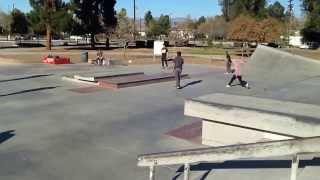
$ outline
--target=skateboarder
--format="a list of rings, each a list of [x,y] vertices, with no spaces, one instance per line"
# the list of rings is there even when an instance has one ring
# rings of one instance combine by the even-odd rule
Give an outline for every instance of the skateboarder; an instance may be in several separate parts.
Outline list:
[[[174,66],[174,71],[176,82],[176,87],[177,89],[181,89],[180,82],[182,70],[183,68],[184,60],[181,55],[181,53],[179,50],[177,53],[177,57],[173,60]]]
[[[248,82],[244,81],[242,78],[241,70],[242,66],[246,61],[246,60],[242,55],[241,59],[239,59],[232,62],[234,62],[234,66],[235,70],[234,69],[233,75],[231,79],[227,85],[225,86],[227,87],[231,87],[232,84],[235,79],[238,79],[239,82],[242,87],[250,88],[249,87],[249,86]]]
[[[102,50],[98,50],[97,55],[96,61],[95,61],[97,65],[103,65],[104,61],[104,58]]]
[[[162,67],[164,70],[165,66],[168,67],[167,54],[168,56],[168,50],[165,46],[164,44],[163,47],[161,50],[161,54],[163,55],[161,57]]]
[[[232,62],[230,54],[229,55],[228,51],[226,51],[226,73],[224,74],[227,74],[232,73],[232,69],[231,68]]]

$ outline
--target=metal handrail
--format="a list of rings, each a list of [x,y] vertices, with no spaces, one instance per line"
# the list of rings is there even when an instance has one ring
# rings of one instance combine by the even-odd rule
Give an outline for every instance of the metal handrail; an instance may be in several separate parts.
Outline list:
[[[184,179],[187,180],[189,179],[190,169],[190,164],[198,163],[203,162],[222,162],[226,161],[243,159],[260,158],[266,158],[284,156],[293,156],[292,162],[291,175],[291,180],[296,180],[299,161],[299,156],[306,154],[313,154],[320,153],[320,136],[315,137],[288,140],[276,141],[236,145],[217,147],[206,148],[185,150],[180,151],[166,152],[150,154],[138,155],[138,166],[150,168],[149,176],[151,180],[155,180],[155,168],[156,166],[185,164],[184,173]]]

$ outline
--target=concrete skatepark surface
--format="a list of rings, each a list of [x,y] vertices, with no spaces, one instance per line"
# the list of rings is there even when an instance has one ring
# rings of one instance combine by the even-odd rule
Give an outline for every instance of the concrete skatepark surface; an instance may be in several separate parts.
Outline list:
[[[25,179],[23,180],[62,179],[70,180],[107,179],[117,180],[132,179],[140,180],[148,179],[148,169],[140,168],[136,166],[138,154],[204,147],[204,146],[188,139],[178,138],[168,135],[168,132],[200,121],[183,115],[184,100],[212,93],[224,93],[268,98],[320,105],[320,96],[318,96],[320,78],[314,73],[309,76],[297,77],[298,81],[289,81],[288,77],[295,76],[296,71],[292,69],[285,72],[293,74],[283,78],[286,83],[278,82],[276,76],[282,77],[281,71],[273,71],[274,79],[263,78],[259,75],[262,70],[255,73],[249,71],[256,67],[249,63],[250,68],[244,76],[252,86],[250,90],[237,86],[230,88],[224,88],[230,76],[223,74],[224,69],[201,65],[186,65],[184,72],[189,74],[191,78],[181,81],[186,87],[181,90],[176,90],[174,82],[167,82],[136,87],[125,88],[115,92],[102,90],[85,93],[78,93],[70,90],[92,87],[88,85],[63,81],[61,77],[68,74],[124,70],[144,72],[152,74],[162,72],[159,65],[116,67],[112,68],[96,67],[82,64],[55,66],[38,64],[20,65],[6,65],[0,66],[0,88],[2,94],[9,94],[5,96],[0,96],[0,134],[12,130],[15,135],[7,136],[0,144],[0,178],[8,180]],[[280,157],[275,159],[227,162],[222,164],[202,164],[192,168],[191,179],[213,179],[222,180],[241,179],[245,180],[252,179],[271,180],[288,179],[290,172],[290,162],[287,157]],[[319,161],[305,161],[303,168],[299,169],[298,180],[318,180],[319,172]],[[156,174],[156,179],[184,179],[179,174],[179,166],[157,167]],[[262,54],[270,49],[260,48],[261,55],[254,55],[253,58],[263,60],[270,59]],[[23,90],[53,86],[55,88],[29,92]],[[49,75],[26,79],[21,79],[25,76],[40,75]],[[315,70],[310,67],[310,72],[315,72],[319,67],[313,66]],[[23,93],[9,95],[12,91]],[[275,61],[279,54],[270,60]],[[275,66],[281,70],[281,66]],[[22,78],[19,80],[7,80]]]

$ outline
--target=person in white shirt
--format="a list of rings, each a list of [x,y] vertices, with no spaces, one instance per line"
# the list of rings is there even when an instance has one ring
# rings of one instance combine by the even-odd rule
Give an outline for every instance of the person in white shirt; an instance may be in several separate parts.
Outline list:
[[[168,50],[165,46],[164,44],[163,47],[161,50],[161,54],[162,54],[161,58],[162,66],[163,70],[165,67],[168,67],[168,59],[167,61]]]

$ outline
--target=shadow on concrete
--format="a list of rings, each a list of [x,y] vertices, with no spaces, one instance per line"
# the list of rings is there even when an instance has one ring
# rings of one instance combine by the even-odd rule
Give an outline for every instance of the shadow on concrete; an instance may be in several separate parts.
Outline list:
[[[46,74],[44,75],[35,75],[29,76],[18,78],[4,80],[0,80],[0,83],[4,82],[8,82],[13,81],[22,80],[35,78],[44,77],[51,76],[54,74]]]
[[[252,88],[250,87],[247,88],[239,83],[238,84],[234,84],[230,85],[232,87],[239,86],[243,88],[250,89]],[[249,86],[250,86],[250,85],[249,84]]]
[[[20,91],[19,92],[15,92],[7,94],[0,94],[0,97],[4,97],[14,95],[22,94],[31,92],[40,91],[54,89],[59,87],[57,86],[53,86],[55,87],[44,87],[32,89]]]
[[[196,80],[198,81],[193,81],[186,84],[182,86],[181,85],[181,89],[185,88],[189,86],[190,86],[201,83],[203,81],[201,80]]]
[[[7,131],[0,133],[0,144],[1,144],[8,140],[16,135],[15,132],[15,130],[10,130],[8,131]]]
[[[209,174],[210,174],[212,170],[208,170],[200,179],[201,180],[205,180]]]
[[[291,165],[292,161],[290,160],[243,160],[241,161],[229,161],[222,163],[199,163],[201,164],[191,166],[191,171],[208,171],[216,169],[258,169],[263,168],[261,169],[276,168],[291,168]],[[299,164],[299,168],[303,168],[307,166],[320,166],[320,158],[315,158],[311,160],[300,160]],[[185,166],[181,166],[177,171],[178,172],[183,172]]]
[[[176,174],[172,179],[172,180],[176,180],[184,173],[179,172],[181,173]]]
[[[209,174],[210,174],[212,170],[209,170],[203,174],[200,179],[201,180],[205,180]],[[181,172],[177,173],[172,179],[172,180],[176,180],[181,176],[183,176],[183,173]]]

